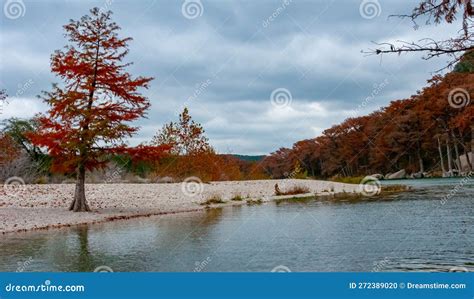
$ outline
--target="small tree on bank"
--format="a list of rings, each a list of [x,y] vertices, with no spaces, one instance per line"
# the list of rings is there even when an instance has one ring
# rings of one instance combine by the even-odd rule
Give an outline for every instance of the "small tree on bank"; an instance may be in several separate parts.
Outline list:
[[[46,115],[41,115],[38,119],[40,128],[37,132],[31,133],[29,137],[35,145],[47,148],[53,160],[52,170],[63,172],[76,171],[76,185],[74,199],[70,206],[70,211],[90,211],[85,194],[85,180],[86,170],[91,170],[104,166],[111,153],[125,153],[132,152],[134,156],[141,156],[146,150],[148,158],[158,156],[164,151],[161,147],[139,147],[131,150],[125,146],[124,139],[133,135],[138,129],[128,123],[143,117],[150,104],[149,100],[138,92],[140,88],[147,88],[152,78],[142,77],[132,77],[125,69],[131,63],[121,63],[128,52],[128,43],[132,38],[119,38],[118,33],[120,27],[111,20],[111,12],[101,12],[97,7],[77,21],[72,20],[64,28],[69,44],[62,50],[55,51],[51,58],[51,70],[64,81],[63,87],[55,84],[51,92],[44,92],[43,99],[51,107]]]
[[[184,108],[183,112],[179,116],[179,120],[177,123],[171,122],[163,126],[163,127],[152,140],[152,144],[157,145],[170,145],[172,154],[177,155],[193,155],[212,151],[212,148],[209,144],[209,140],[204,134],[205,132],[202,126],[194,121],[190,115],[188,108]]]

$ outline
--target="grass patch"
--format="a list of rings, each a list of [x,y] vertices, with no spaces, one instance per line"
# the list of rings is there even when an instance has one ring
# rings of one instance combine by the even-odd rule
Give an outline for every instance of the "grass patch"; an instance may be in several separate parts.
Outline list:
[[[275,200],[275,203],[278,205],[284,203],[304,203],[304,204],[315,200],[316,198],[315,194],[310,196],[296,197],[295,197],[279,199]]]
[[[225,203],[225,202],[221,197],[217,195],[213,195],[212,197],[208,199],[204,202],[199,205],[203,205],[220,204]]]
[[[243,197],[239,194],[235,195],[233,195],[235,196],[231,198],[231,201],[243,201]]]
[[[383,185],[381,188],[381,194],[388,193],[400,192],[409,191],[410,189],[410,187],[405,185]]]
[[[293,195],[310,193],[310,191],[308,187],[302,186],[297,185],[290,188],[290,189],[285,190],[281,191],[278,185],[279,184],[275,184],[275,194],[276,196],[287,195]]]
[[[357,176],[359,177],[333,177],[329,179],[331,181],[343,183],[350,184],[358,184],[365,178],[361,176]]]
[[[263,200],[261,199],[248,199],[247,201],[247,205],[258,205],[263,203]]]

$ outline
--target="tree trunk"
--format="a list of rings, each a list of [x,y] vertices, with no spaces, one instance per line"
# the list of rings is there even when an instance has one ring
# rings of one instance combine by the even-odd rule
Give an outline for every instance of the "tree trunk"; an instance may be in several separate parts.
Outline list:
[[[74,200],[71,204],[69,208],[69,210],[76,212],[86,212],[90,211],[90,210],[87,204],[85,194],[85,167],[81,165],[81,166],[78,167],[77,174],[75,191]]]
[[[443,154],[442,152],[441,143],[439,137],[439,136],[437,137],[438,143],[438,147],[440,158],[441,169],[443,174],[443,176],[446,172],[444,164]]]
[[[474,125],[472,126],[471,127],[471,153],[472,151],[474,155]]]
[[[423,158],[422,160],[421,154],[418,154],[419,165],[420,173],[423,174],[425,172],[424,167]]]
[[[457,163],[457,167],[460,174],[463,171],[461,161],[459,152],[458,145],[457,146],[458,141],[453,131],[451,131],[451,135],[453,139],[454,146],[456,158]]]
[[[425,172],[424,167],[424,165],[421,153],[421,147],[419,142],[418,140],[417,147],[417,156],[419,163],[420,173],[423,174]]]
[[[470,171],[474,170],[473,164],[471,163],[469,155],[470,154],[469,151],[464,150],[464,152],[466,156],[466,160]]]
[[[449,176],[453,176],[452,159],[452,157],[450,145],[450,137],[449,133],[447,133],[446,140],[447,157],[448,161],[448,168]]]

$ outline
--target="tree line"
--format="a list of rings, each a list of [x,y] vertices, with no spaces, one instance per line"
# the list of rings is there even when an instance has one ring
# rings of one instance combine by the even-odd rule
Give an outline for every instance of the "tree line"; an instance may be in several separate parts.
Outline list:
[[[295,163],[299,163],[308,174],[315,177],[354,176],[393,172],[403,169],[420,177],[430,172],[432,175],[451,176],[474,170],[472,157],[466,154],[474,151],[474,107],[471,102],[474,90],[474,53],[470,52],[464,55],[453,71],[445,75],[436,75],[428,81],[428,85],[410,98],[392,101],[389,105],[365,116],[348,118],[343,122],[324,131],[322,135],[313,139],[296,142],[292,148],[281,148],[273,153],[263,161],[265,170],[274,178],[283,178],[292,173]],[[461,158],[467,160],[461,164]]]

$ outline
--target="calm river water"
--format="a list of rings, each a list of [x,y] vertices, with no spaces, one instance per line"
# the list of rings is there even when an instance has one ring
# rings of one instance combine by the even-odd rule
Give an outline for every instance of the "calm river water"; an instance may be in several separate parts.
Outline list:
[[[102,265],[118,271],[273,271],[365,271],[474,271],[474,180],[446,179],[400,181],[415,187],[414,191],[386,197],[379,201],[337,202],[310,200],[294,202],[274,202],[261,205],[232,207],[199,212],[112,222],[103,224],[0,236],[0,271],[92,271]]]

